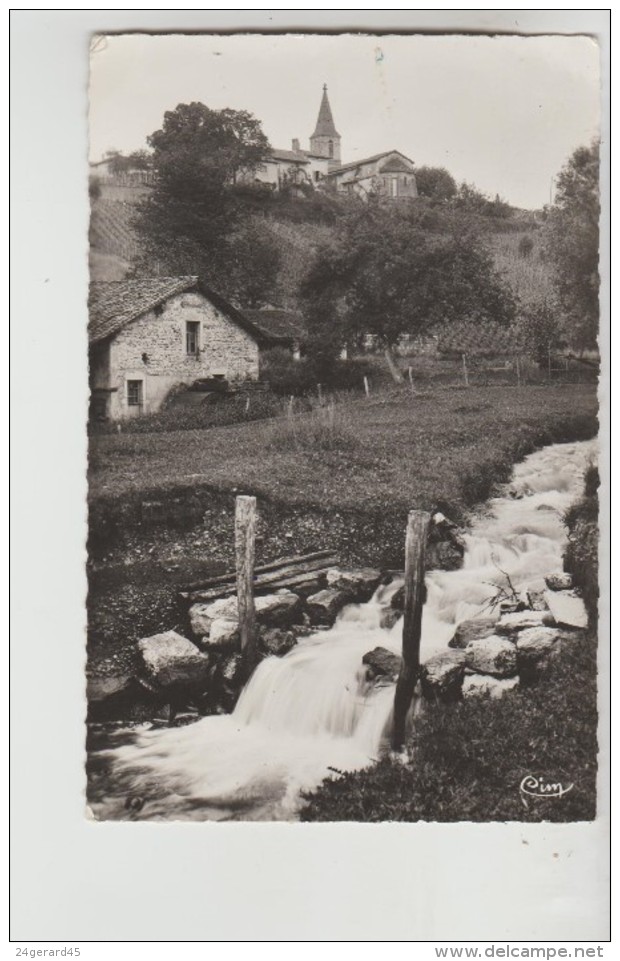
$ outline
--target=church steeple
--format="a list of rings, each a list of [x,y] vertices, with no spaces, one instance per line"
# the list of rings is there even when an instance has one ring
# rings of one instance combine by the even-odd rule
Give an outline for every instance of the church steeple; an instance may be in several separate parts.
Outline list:
[[[327,85],[324,83],[322,98],[316,125],[314,132],[310,138],[310,153],[319,156],[329,158],[329,170],[334,169],[340,166],[341,162],[340,144],[341,138],[335,127],[327,92]]]

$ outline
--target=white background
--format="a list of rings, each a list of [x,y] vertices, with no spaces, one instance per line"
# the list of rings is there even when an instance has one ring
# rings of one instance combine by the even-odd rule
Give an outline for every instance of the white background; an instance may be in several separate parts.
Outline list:
[[[12,695],[13,941],[289,940],[604,940],[607,935],[607,831],[605,821],[575,825],[505,825],[95,824],[84,817],[85,469],[86,460],[87,124],[88,34],[116,29],[323,27],[346,30],[420,28],[606,31],[606,12],[465,11],[452,13],[404,11],[202,13],[198,11],[16,11],[12,17],[12,322],[13,514]],[[604,83],[607,90],[608,48],[604,48]],[[603,430],[606,437],[607,409],[603,394]],[[604,658],[600,676],[608,677]]]

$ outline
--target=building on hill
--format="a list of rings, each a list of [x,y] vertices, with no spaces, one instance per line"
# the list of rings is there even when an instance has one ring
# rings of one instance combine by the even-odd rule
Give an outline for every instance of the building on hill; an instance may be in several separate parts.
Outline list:
[[[346,164],[342,164],[341,147],[341,137],[335,125],[325,84],[315,128],[309,139],[309,150],[301,149],[299,139],[293,139],[291,150],[273,149],[262,166],[249,177],[256,182],[266,184],[276,191],[287,187],[312,187],[330,185],[340,192],[353,193],[366,199],[372,192],[393,200],[415,199],[418,195],[413,161],[397,150],[391,150]]]
[[[415,199],[418,195],[414,166],[413,162],[397,150],[391,150],[347,164],[341,165],[328,174],[327,182],[333,184],[338,191],[350,193],[366,198],[372,193],[394,200]]]
[[[208,378],[220,378],[231,382],[256,381],[259,375],[259,349],[267,344],[269,338],[243,314],[194,276],[184,277],[159,277],[91,283],[89,300],[89,333],[91,412],[98,418],[122,419],[156,411],[173,387]]]

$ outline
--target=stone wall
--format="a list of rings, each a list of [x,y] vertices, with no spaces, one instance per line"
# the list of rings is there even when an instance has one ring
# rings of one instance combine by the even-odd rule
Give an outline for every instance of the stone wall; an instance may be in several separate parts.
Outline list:
[[[165,303],[161,311],[153,310],[134,321],[118,333],[110,344],[109,379],[108,387],[112,389],[109,414],[115,419],[156,411],[173,387],[180,384],[189,384],[199,379],[221,374],[229,381],[257,380],[259,372],[259,348],[252,336],[235,324],[197,291],[177,295]],[[186,322],[199,322],[199,351],[197,355],[188,355],[186,351]],[[130,379],[142,381],[143,407],[128,406],[127,383]]]

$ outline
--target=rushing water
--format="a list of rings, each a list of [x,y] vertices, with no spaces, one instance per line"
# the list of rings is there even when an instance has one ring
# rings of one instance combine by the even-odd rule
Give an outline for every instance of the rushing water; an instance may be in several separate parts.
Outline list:
[[[141,728],[116,732],[95,758],[107,771],[90,803],[98,819],[212,819],[277,820],[295,818],[302,791],[312,789],[333,770],[352,770],[366,766],[379,756],[390,721],[394,687],[368,684],[362,664],[363,655],[378,645],[399,653],[402,622],[387,630],[380,627],[380,616],[400,582],[379,588],[370,603],[346,607],[333,628],[304,638],[286,657],[264,659],[246,686],[232,715],[207,717],[187,727],[153,730]],[[594,441],[550,446],[529,456],[515,468],[512,481],[474,520],[467,536],[463,568],[455,572],[433,571],[427,574],[428,595],[423,615],[421,655],[423,660],[447,646],[456,624],[483,611],[488,613],[499,588],[507,587],[507,574],[515,590],[543,588],[542,575],[561,570],[565,530],[560,516],[581,492],[584,468],[596,453]],[[126,798],[139,796],[143,804],[139,812],[126,810]]]

